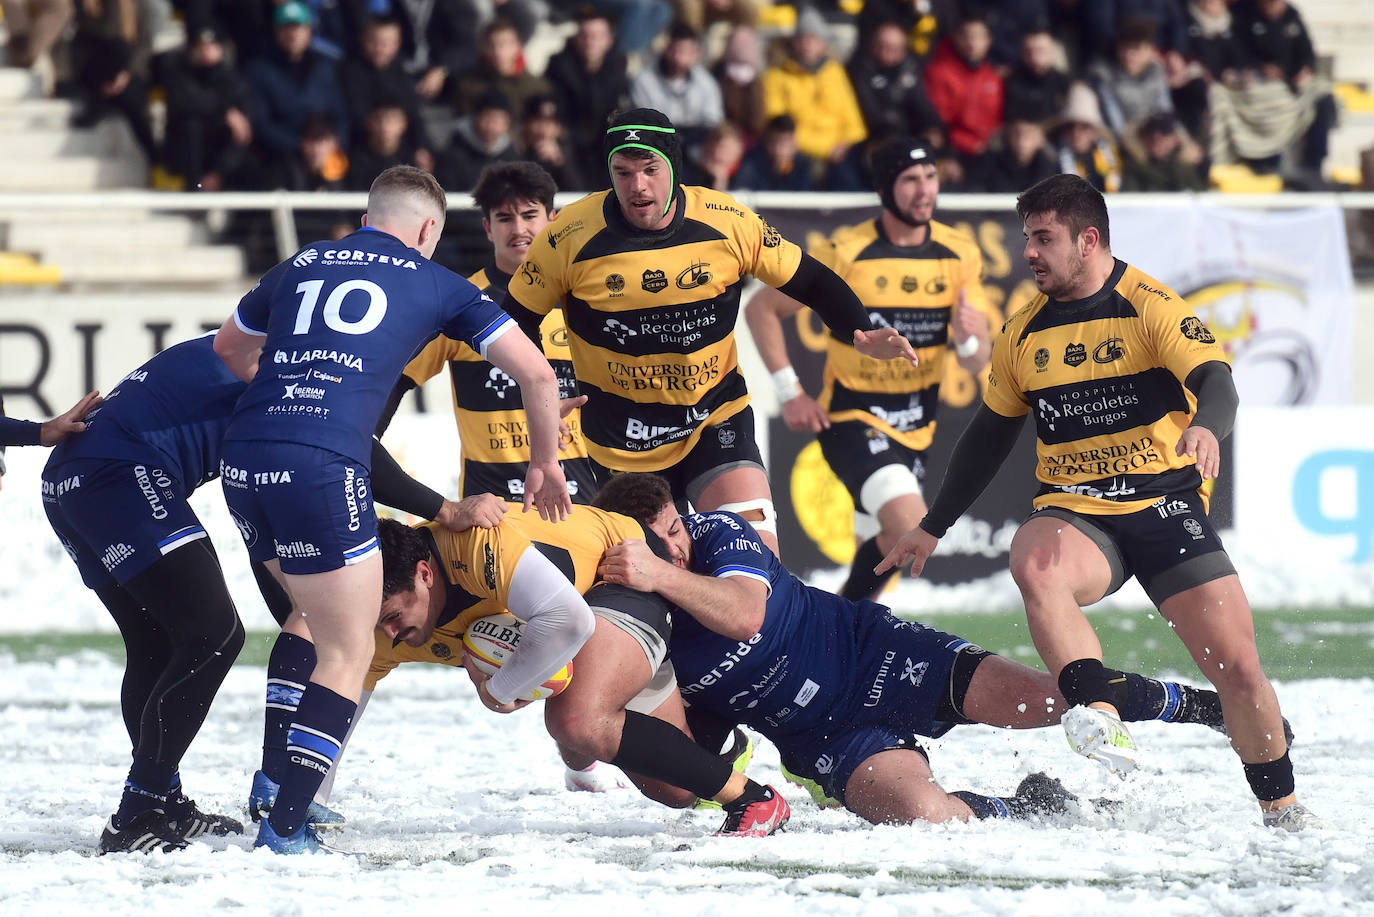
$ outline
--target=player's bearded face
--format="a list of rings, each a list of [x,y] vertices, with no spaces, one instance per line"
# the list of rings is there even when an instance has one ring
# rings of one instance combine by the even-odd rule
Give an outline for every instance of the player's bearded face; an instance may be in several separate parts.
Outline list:
[[[631,158],[617,152],[611,157],[610,166],[613,188],[622,214],[632,227],[646,232],[665,228],[671,221],[673,213],[665,211],[673,190],[673,177],[667,163],[659,156],[642,159]]]
[[[1054,213],[1044,214],[1032,214],[1025,219],[1024,228],[1026,240],[1024,256],[1031,270],[1038,289],[1055,299],[1073,299],[1087,272],[1087,264],[1079,248],[1078,240],[1072,237],[1067,226],[1056,220]]]
[[[909,168],[898,175],[893,186],[893,202],[900,213],[911,223],[920,224],[928,223],[932,219],[939,191],[939,180],[937,168],[933,163],[920,163]]]
[[[690,537],[675,506],[670,503],[664,506],[655,517],[649,521],[648,528],[661,538],[668,550],[671,561],[678,567],[685,568],[690,567],[692,546]]]

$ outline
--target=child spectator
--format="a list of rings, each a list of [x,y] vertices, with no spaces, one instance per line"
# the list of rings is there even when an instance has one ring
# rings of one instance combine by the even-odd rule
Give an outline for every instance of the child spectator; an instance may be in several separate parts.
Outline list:
[[[684,184],[700,185],[718,190],[728,190],[734,186],[733,178],[740,167],[746,149],[744,135],[736,126],[727,121],[718,125],[706,135],[698,155],[688,160]]]
[[[796,143],[803,154],[841,167],[851,161],[851,149],[867,137],[867,133],[853,88],[843,66],[830,56],[828,30],[823,18],[814,8],[806,7],[800,13],[785,59],[777,65],[768,67],[763,76],[765,111],[769,119],[786,114],[795,122]]]
[[[967,164],[986,149],[989,140],[1003,122],[1003,81],[987,58],[992,36],[986,23],[979,15],[969,15],[961,21],[951,37],[938,45],[926,70],[926,92],[946,126],[950,146]]]
[[[1172,113],[1162,112],[1152,116],[1139,125],[1124,145],[1126,153],[1123,175],[1123,190],[1140,192],[1157,191],[1200,191],[1205,189],[1206,184],[1198,168],[1201,157],[1200,149],[1181,130],[1176,118]]]
[[[1101,192],[1108,193],[1121,190],[1121,167],[1119,154],[1103,123],[1096,95],[1085,83],[1075,83],[1070,87],[1065,107],[1055,133],[1056,149],[1060,172],[1078,174]]]
[[[1115,56],[1112,62],[1099,61],[1090,67],[1087,77],[1098,95],[1105,124],[1117,138],[1122,138],[1153,113],[1173,110],[1167,75],[1154,42],[1155,24],[1149,19],[1135,18],[1123,21],[1115,43]]]
[[[310,47],[314,19],[310,9],[300,0],[288,0],[275,8],[273,18],[275,43],[272,53],[249,62],[245,69],[252,96],[251,118],[256,142],[268,158],[291,157],[297,149],[305,122],[312,114],[321,113],[332,119],[337,138],[349,137],[346,108],[341,91],[335,62]]]
[[[1053,118],[1063,109],[1070,83],[1070,77],[1059,68],[1059,49],[1048,29],[1036,29],[1022,37],[1019,60],[1005,81],[1005,116],[1008,121],[1015,119],[1044,122]]]
[[[551,58],[545,72],[560,110],[567,117],[570,145],[578,159],[578,165],[584,176],[596,176],[598,189],[609,182],[601,178],[605,173],[605,163],[600,161],[601,143],[607,117],[621,105],[628,93],[627,63],[624,53],[613,49],[613,38],[610,21],[604,13],[590,7],[579,12],[576,30],[564,47]]]
[[[479,62],[458,79],[455,98],[456,109],[461,114],[475,114],[478,100],[494,90],[504,94],[513,110],[523,110],[529,99],[550,93],[550,87],[546,82],[525,70],[523,45],[514,24],[502,19],[496,19],[483,30],[479,51]]]
[[[272,160],[270,187],[292,191],[345,191],[349,167],[349,161],[335,126],[335,119],[324,113],[313,113],[304,119],[295,145],[289,155]],[[305,234],[302,238],[318,238],[322,236]],[[331,227],[335,221],[330,219]]]
[[[633,106],[658,110],[668,117],[676,129],[685,148],[692,149],[724,118],[723,104],[719,85],[701,63],[701,48],[699,35],[684,24],[676,24],[669,32],[667,43],[658,57],[640,70],[630,85],[630,99]]]
[[[876,139],[897,136],[923,137],[935,148],[944,147],[944,124],[926,94],[920,63],[908,46],[906,33],[896,21],[889,20],[876,25],[869,34],[867,41],[856,50],[849,63],[848,72],[870,136]]]
[[[568,191],[590,191],[594,188],[585,178],[567,140],[565,127],[553,96],[543,96],[531,101],[525,112],[521,133],[521,147],[524,158],[540,165],[551,175],[559,188]]]
[[[734,188],[761,191],[808,191],[813,189],[813,177],[819,167],[818,163],[800,152],[796,134],[796,124],[789,115],[780,115],[770,121],[760,143],[746,154],[734,178]]]
[[[397,101],[381,98],[376,101],[363,120],[365,141],[354,146],[349,156],[348,189],[355,191],[367,191],[376,177],[387,168],[398,165],[414,165],[416,152],[407,139],[409,123],[404,105]]]
[[[1020,58],[1021,40],[1024,35],[1049,28],[1050,10],[1047,0],[976,0],[962,4],[969,12],[976,10],[983,19],[990,32],[991,44],[987,55],[990,62],[1004,76]]]
[[[514,160],[516,156],[512,131],[511,101],[499,90],[489,90],[476,101],[473,113],[460,119],[455,129],[451,144],[442,156],[436,175],[446,189],[453,191],[470,191],[484,167],[492,163]]]
[[[167,122],[165,151],[168,169],[184,180],[187,190],[213,191],[253,186],[251,150],[253,131],[247,112],[250,106],[248,85],[227,59],[221,36],[211,27],[192,35],[185,49],[170,55],[164,76]]]
[[[976,175],[968,181],[969,190],[975,189],[998,193],[1020,193],[1043,179],[1059,173],[1059,168],[1041,122],[1022,118],[1008,120],[1003,130],[1001,142],[995,143],[981,163]]]
[[[379,17],[368,21],[361,36],[359,55],[344,62],[341,71],[342,88],[349,111],[350,121],[355,127],[353,144],[362,143],[367,133],[364,122],[370,112],[380,103],[385,102],[400,106],[407,121],[406,145],[413,151],[413,164],[428,171],[434,168],[433,147],[420,114],[420,99],[410,75],[405,72],[400,60],[403,37],[400,20],[388,17]]]

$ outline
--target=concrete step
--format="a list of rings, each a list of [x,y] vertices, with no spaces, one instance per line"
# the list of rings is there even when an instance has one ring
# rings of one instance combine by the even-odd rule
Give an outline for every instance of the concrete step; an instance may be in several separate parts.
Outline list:
[[[198,244],[204,240],[204,231],[195,220],[171,216],[142,220],[119,220],[88,222],[44,214],[40,217],[11,219],[5,236],[6,246],[11,251],[35,251],[55,249],[65,245],[84,250],[119,251],[141,251],[151,249],[184,249]]]
[[[0,102],[23,99],[38,98],[42,96],[42,82],[39,76],[31,70],[12,67],[2,67],[0,71]]]
[[[107,120],[93,129],[63,129],[46,127],[0,134],[0,162],[8,163],[26,159],[49,159],[60,156],[83,156],[106,157],[119,155],[121,151],[120,138],[113,123]]]
[[[86,191],[98,189],[147,188],[147,172],[141,163],[97,158],[93,156],[57,157],[49,160],[8,162],[0,172],[0,191]]]
[[[232,246],[205,246],[176,250],[111,251],[105,250],[81,250],[71,246],[59,246],[37,252],[40,263],[59,267],[64,283],[102,284],[150,284],[219,283],[242,280],[246,272],[242,250]]]
[[[0,133],[11,133],[43,128],[56,129],[66,129],[78,105],[70,99],[24,99],[6,103],[0,103]]]

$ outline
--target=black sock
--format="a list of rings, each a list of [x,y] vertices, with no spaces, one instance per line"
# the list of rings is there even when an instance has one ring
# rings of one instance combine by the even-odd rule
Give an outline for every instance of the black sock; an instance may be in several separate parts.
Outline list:
[[[686,722],[697,743],[708,751],[723,755],[728,750],[726,746],[731,737],[735,726],[730,720],[699,707],[687,707],[686,712]]]
[[[626,710],[620,746],[615,757],[609,762],[625,771],[639,774],[688,791],[703,799],[712,799],[721,791],[734,773],[731,765],[696,743],[675,726],[657,718]]]
[[[1269,802],[1284,798],[1295,792],[1295,783],[1292,764],[1287,751],[1283,756],[1273,761],[1254,764],[1242,763],[1246,778],[1256,798],[1262,802]]]
[[[115,818],[116,827],[122,829],[131,818],[147,810],[166,807],[175,768],[157,762],[147,758],[135,758],[129,771]]]
[[[857,550],[847,579],[840,593],[843,598],[854,600],[868,599],[876,595],[896,571],[895,567],[880,575],[873,574],[873,569],[882,559],[884,555],[877,542],[877,535],[861,544]]]
[[[1069,707],[1089,705],[1096,702],[1110,703],[1120,711],[1126,700],[1126,681],[1123,673],[1105,668],[1099,659],[1084,658],[1067,663],[1058,676],[1058,686]]]

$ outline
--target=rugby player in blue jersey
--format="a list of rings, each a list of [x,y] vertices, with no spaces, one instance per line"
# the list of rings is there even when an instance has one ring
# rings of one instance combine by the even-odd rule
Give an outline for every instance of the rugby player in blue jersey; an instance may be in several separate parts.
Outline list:
[[[238,377],[250,382],[226,432],[221,475],[227,501],[253,558],[281,574],[302,622],[307,622],[315,660],[307,685],[301,686],[288,736],[289,762],[269,817],[261,822],[256,844],[285,854],[323,849],[307,821],[309,803],[334,760],[354,712],[374,647],[373,632],[381,600],[382,574],[369,469],[371,438],[387,397],[405,364],[438,332],[463,341],[519,383],[530,429],[531,453],[525,488],[525,509],[536,506],[544,518],[562,519],[572,506],[557,456],[560,428],[556,376],[544,357],[496,304],[461,277],[430,261],[445,223],[445,193],[429,173],[404,165],[385,170],[371,185],[363,228],[339,241],[313,243],[266,273],[216,334],[215,350]]]
[[[1011,797],[987,796],[967,791],[947,792],[936,783],[918,736],[939,737],[957,724],[980,723],[1015,729],[1053,725],[1067,709],[1051,676],[986,651],[964,639],[896,618],[885,608],[867,601],[851,601],[806,585],[790,574],[744,519],[728,511],[679,516],[666,480],[651,474],[623,474],[604,484],[595,505],[636,519],[663,539],[673,560],[665,562],[637,540],[607,550],[600,571],[608,582],[655,591],[687,613],[674,616],[670,653],[684,700],[694,708],[759,730],[777,746],[786,769],[818,784],[824,793],[873,823],[1020,817],[1065,811],[1074,798],[1058,781],[1039,773],[1028,775]],[[1216,693],[1118,672],[1124,687],[1123,715],[1128,719],[1161,719],[1222,727]]]
[[[207,335],[171,346],[123,378],[102,406],[94,392],[53,423],[61,422],[54,435],[75,433],[78,422],[87,431],[67,439],[52,451],[43,474],[43,505],[55,533],[117,625],[126,648],[126,671],[121,694],[122,715],[131,740],[133,760],[117,812],[109,820],[100,839],[99,852],[172,850],[203,834],[241,833],[237,820],[200,811],[182,792],[178,769],[245,637],[211,542],[187,500],[193,490],[219,474],[221,442],[235,404],[247,388],[214,353],[212,336]],[[372,457],[379,501],[460,529],[493,521],[472,508],[453,504],[406,477],[375,440]],[[260,563],[253,570],[268,608],[280,624],[291,612],[291,600]],[[88,404],[100,408],[87,415]]]
[[[99,842],[100,853],[177,849],[197,835],[239,833],[243,825],[228,817],[203,813],[181,791],[178,764],[198,731],[213,698],[243,644],[244,632],[224,581],[212,543],[187,501],[192,491],[218,473],[219,445],[233,405],[246,387],[213,354],[211,337],[206,336],[176,345],[127,375],[86,422],[87,431],[53,448],[42,477],[42,499],[47,518],[84,579],[113,617],[125,644],[127,661],[120,702],[134,755],[117,812],[108,820]]]

